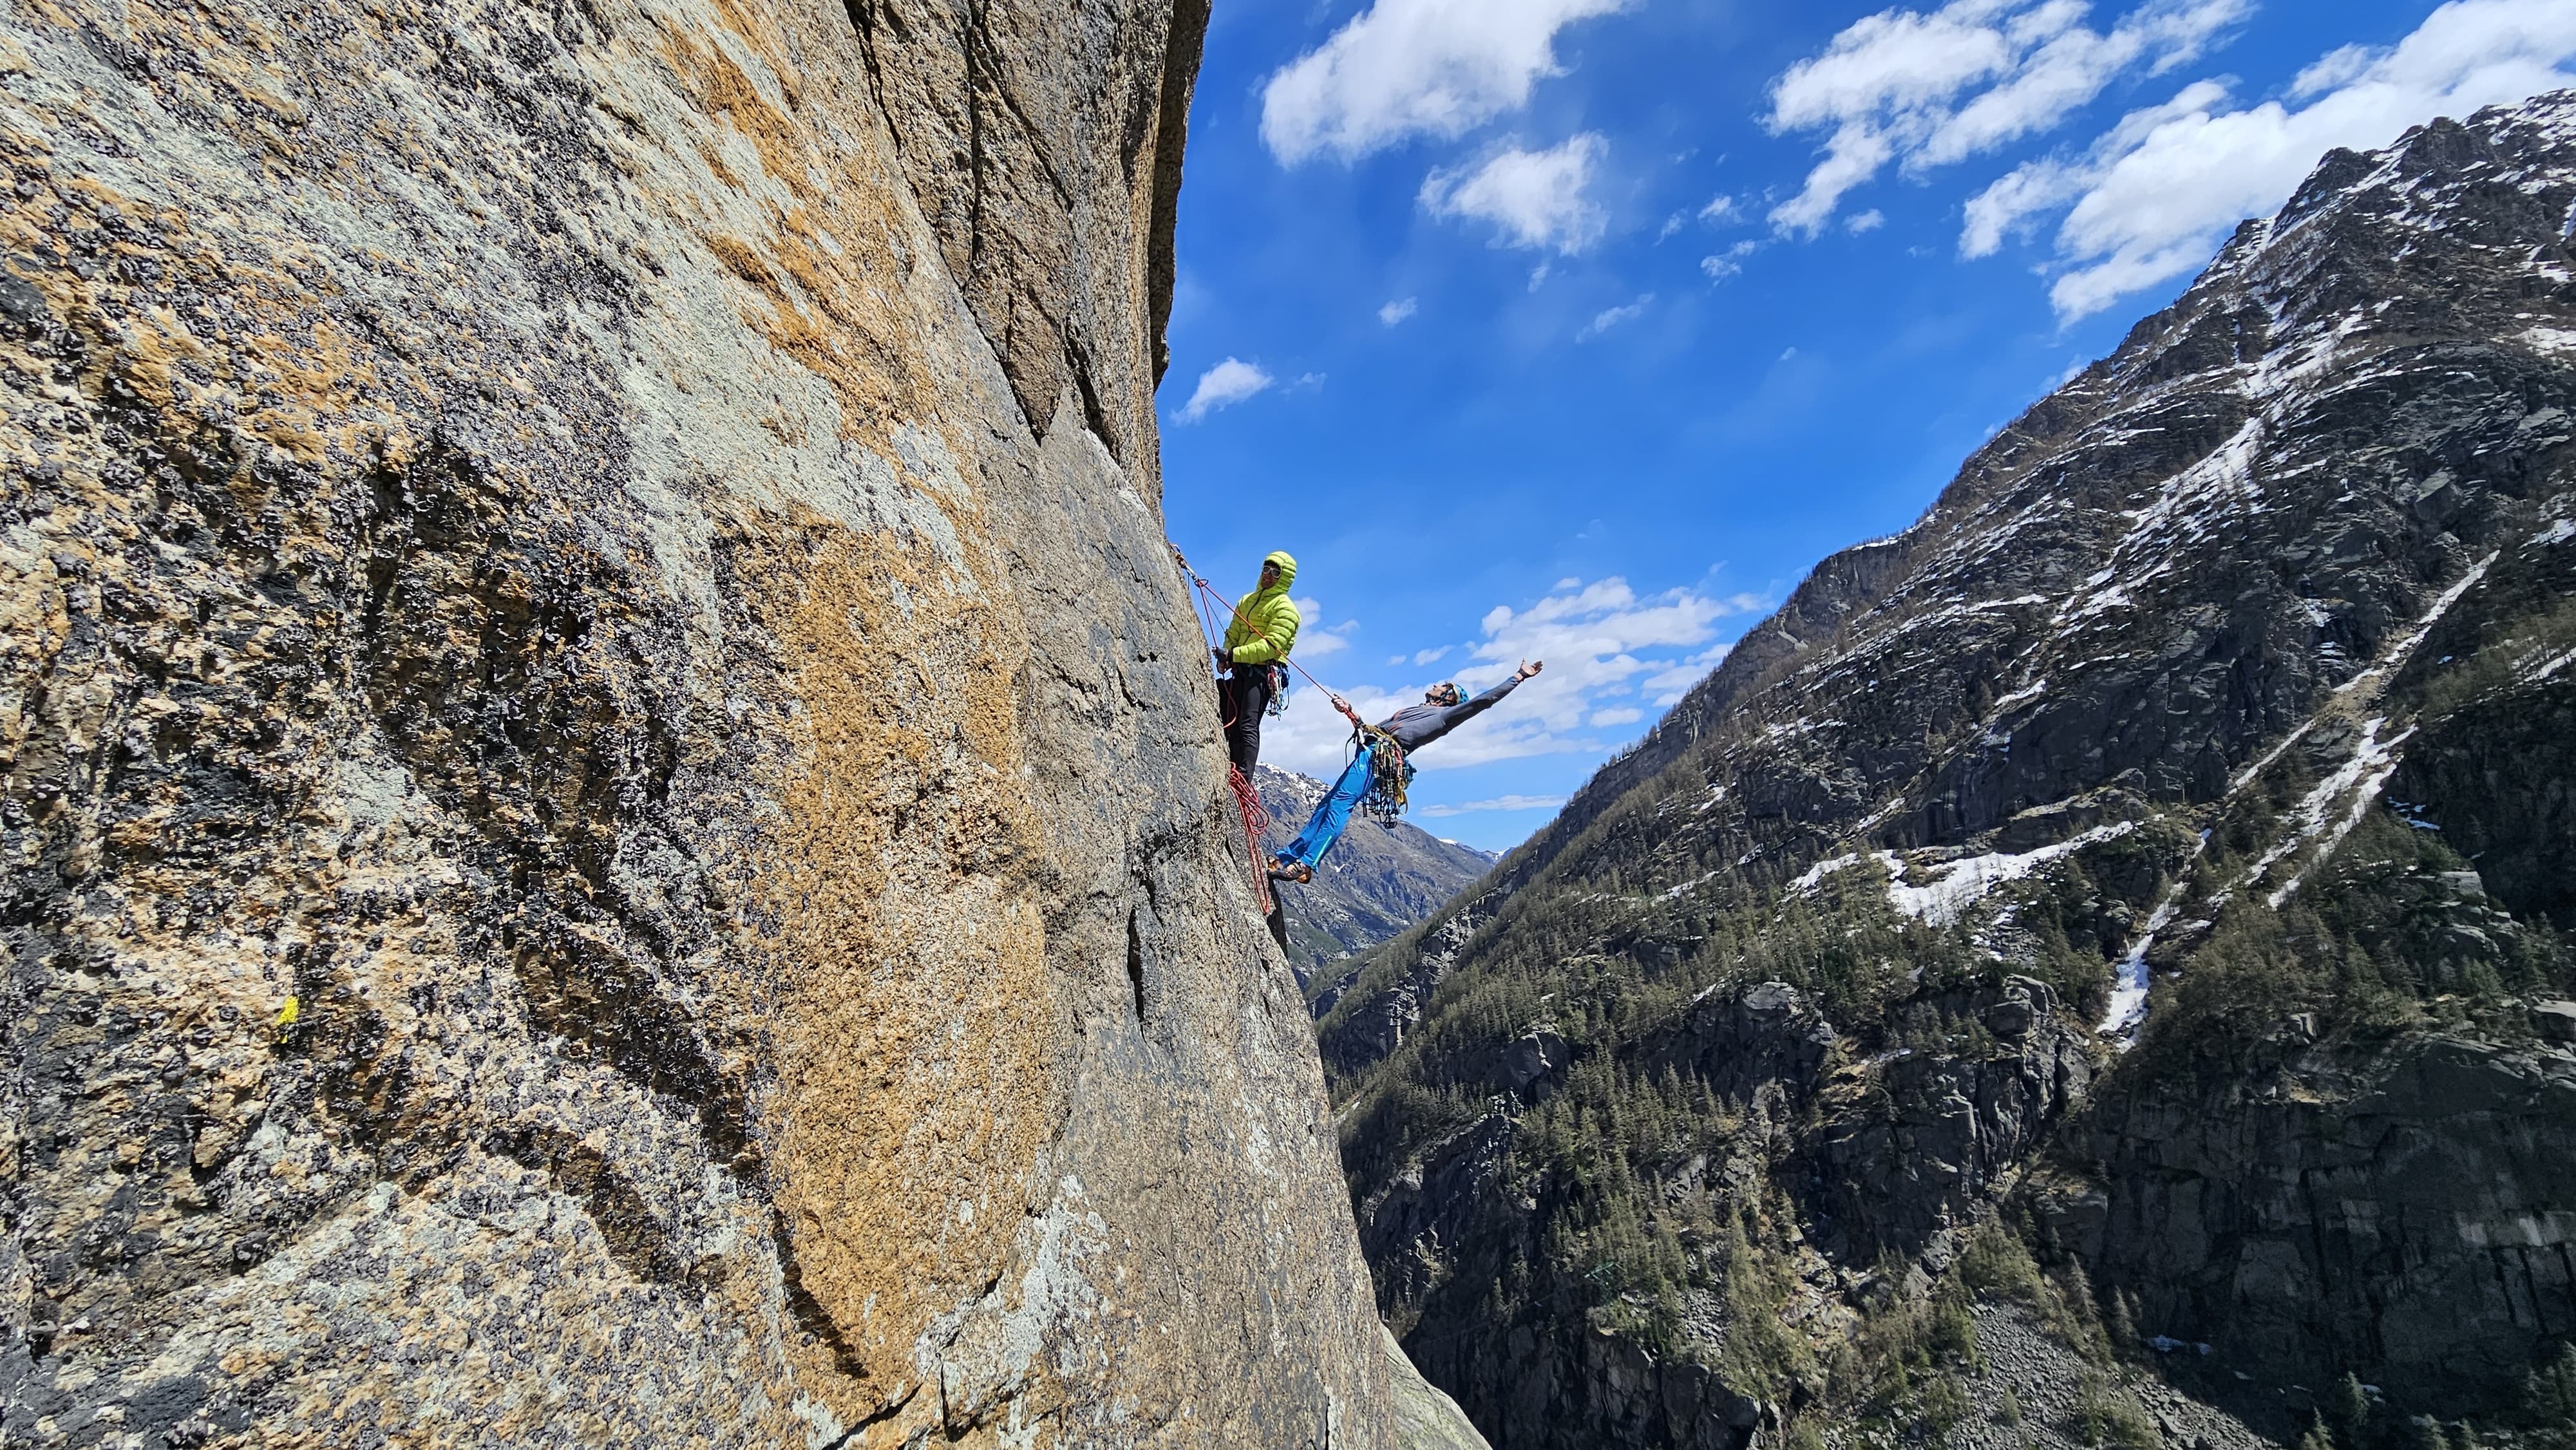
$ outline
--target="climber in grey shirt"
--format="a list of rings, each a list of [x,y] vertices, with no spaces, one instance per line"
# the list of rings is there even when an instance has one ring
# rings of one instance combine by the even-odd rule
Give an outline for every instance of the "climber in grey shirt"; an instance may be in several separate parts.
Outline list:
[[[1406,755],[1436,740],[1500,702],[1525,679],[1540,672],[1544,662],[1522,665],[1518,671],[1495,687],[1475,697],[1462,699],[1462,691],[1455,682],[1443,682],[1428,692],[1424,703],[1403,709],[1379,724],[1378,728],[1393,736]]]
[[[1298,837],[1270,863],[1269,874],[1275,879],[1304,882],[1313,880],[1313,869],[1342,835],[1353,809],[1371,786],[1378,744],[1364,738],[1338,781],[1328,790]],[[1524,662],[1506,681],[1471,699],[1462,699],[1462,692],[1455,682],[1443,682],[1427,692],[1425,702],[1399,711],[1375,727],[1393,738],[1406,757],[1498,703],[1524,680],[1540,672],[1544,662]],[[1333,704],[1356,722],[1356,716],[1346,701],[1335,695]]]

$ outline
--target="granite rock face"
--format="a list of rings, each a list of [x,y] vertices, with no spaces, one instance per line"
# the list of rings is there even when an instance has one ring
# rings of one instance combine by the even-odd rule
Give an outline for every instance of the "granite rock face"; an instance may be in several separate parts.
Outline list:
[[[2212,1344],[2230,1363],[2277,1380],[2322,1384],[2361,1364],[2417,1402],[2476,1405],[2510,1398],[2533,1359],[2533,1345],[2576,1334],[2576,1055],[2429,1035],[2370,1054],[2294,1051],[2226,1083],[2132,1082],[2102,1096],[2069,1148],[2097,1164],[2108,1191],[2049,1193],[2042,1210],[2106,1281],[2135,1297],[2143,1331]]]
[[[1296,982],[1259,925],[1190,613],[1162,539],[1153,406],[1180,159],[1204,0],[796,8],[739,0],[525,6],[37,0],[0,21],[0,932],[7,954],[0,1395],[10,1445],[782,1444],[1388,1444],[1389,1383]]]
[[[2574,1335],[2564,1002],[2575,985],[2568,723],[2576,698],[2576,93],[2421,126],[2381,153],[2331,155],[2278,216],[2248,222],[2185,295],[1983,447],[1915,526],[1828,559],[1653,730],[1473,889],[1370,957],[1319,1024],[1380,1304],[1429,1372],[1503,1446],[1742,1444],[1764,1432],[1727,1407],[1737,1395],[1829,1433],[1856,1418],[1939,1436],[1946,1411],[1873,1362],[1906,1314],[1928,1315],[1979,1223],[2036,1224],[2052,1313],[2208,1345],[2211,1394],[2250,1384],[2295,1438],[2315,1387],[2350,1373],[2384,1388],[2390,1413],[2511,1424],[2523,1377]],[[1554,1034],[1545,1073],[1506,1071],[1538,1033]],[[1622,1393],[1599,1387],[1620,1356],[1636,1356]]]

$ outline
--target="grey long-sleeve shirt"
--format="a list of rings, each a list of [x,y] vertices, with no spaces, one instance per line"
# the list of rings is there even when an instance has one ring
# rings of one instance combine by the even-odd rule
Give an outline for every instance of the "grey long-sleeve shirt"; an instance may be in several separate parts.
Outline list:
[[[1521,683],[1521,677],[1516,675],[1508,678],[1494,688],[1454,706],[1442,707],[1426,703],[1401,710],[1380,723],[1377,728],[1393,736],[1406,755],[1441,738],[1459,726],[1498,703]]]

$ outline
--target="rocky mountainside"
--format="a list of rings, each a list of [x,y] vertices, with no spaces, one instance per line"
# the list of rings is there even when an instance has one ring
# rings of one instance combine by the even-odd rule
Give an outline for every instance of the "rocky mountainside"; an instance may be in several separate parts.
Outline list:
[[[1330,983],[1315,980],[1323,966],[1384,942],[1418,922],[1488,871],[1496,859],[1480,851],[1435,837],[1407,820],[1387,824],[1356,820],[1320,866],[1311,884],[1274,883],[1274,889],[1286,906],[1289,960],[1300,981],[1325,1011],[1331,1005],[1316,993],[1329,991]],[[1270,824],[1263,843],[1273,852],[1286,848],[1330,787],[1305,775],[1260,766],[1256,784]]]
[[[1298,985],[1260,925],[1192,620],[1162,533],[1154,406],[1185,125],[1207,0],[854,0],[846,7],[689,0],[522,5],[63,0],[0,17],[0,546],[0,1021],[0,1441],[14,1445],[1398,1445],[1425,1416],[1373,1314]]]
[[[1653,732],[1475,890],[1378,952],[1320,1024],[1356,1204],[1382,1307],[1416,1359],[1503,1446],[1741,1446],[1775,1431],[1801,1443],[2234,1443],[2314,1434],[2345,1450],[2451,1435],[2576,1437],[2576,929],[2576,239],[2576,95],[2418,128],[2382,154],[2333,153],[2277,217],[2248,223],[2185,296],[1986,445],[1915,527],[1829,559]]]

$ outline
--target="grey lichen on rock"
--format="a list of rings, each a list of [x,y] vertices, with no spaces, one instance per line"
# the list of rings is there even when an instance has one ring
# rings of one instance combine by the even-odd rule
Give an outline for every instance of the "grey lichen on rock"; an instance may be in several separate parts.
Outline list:
[[[1389,1386],[1297,986],[1258,926],[1188,609],[1164,549],[1152,411],[1179,159],[1203,4],[779,7],[751,0],[425,8],[363,0],[221,8],[76,0],[0,24],[0,608],[0,927],[8,945],[0,1391],[7,1444],[367,1444],[1244,1444],[1382,1444]],[[938,128],[962,114],[975,138],[959,163]]]

